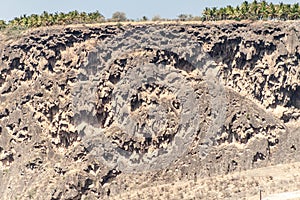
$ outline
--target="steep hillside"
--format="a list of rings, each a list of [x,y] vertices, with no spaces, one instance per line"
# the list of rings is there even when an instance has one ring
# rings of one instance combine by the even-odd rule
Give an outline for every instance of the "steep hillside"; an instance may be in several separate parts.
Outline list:
[[[193,198],[235,198],[250,197],[253,191],[267,184],[271,192],[282,192],[283,188],[275,185],[281,181],[269,185],[267,180],[244,181],[248,169],[253,174],[257,168],[286,165],[300,161],[300,65],[300,23],[296,22],[275,22],[177,23],[94,25],[38,28],[15,35],[1,34],[0,39],[0,187],[1,199],[103,199],[113,197],[128,199],[130,191],[135,191],[133,198],[153,198],[143,194],[152,191],[155,198],[159,198],[152,188],[160,192],[161,198],[188,199]],[[210,187],[204,180],[214,185],[221,184],[218,179],[224,176],[228,187]],[[235,185],[231,187],[228,180],[233,177],[244,185],[238,189]],[[286,190],[300,188],[290,182],[300,178],[294,177],[287,181]],[[186,188],[192,182],[190,193],[180,188],[179,184]],[[216,195],[222,190],[222,196]]]

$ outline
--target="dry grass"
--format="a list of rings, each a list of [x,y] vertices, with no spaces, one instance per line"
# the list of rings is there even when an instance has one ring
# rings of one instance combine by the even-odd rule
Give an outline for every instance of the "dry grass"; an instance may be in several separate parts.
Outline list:
[[[141,189],[138,188],[134,191],[130,191],[120,194],[119,195],[110,199],[251,199],[259,199],[259,191],[262,190],[263,198],[271,194],[283,192],[289,192],[299,190],[300,174],[300,162],[297,163],[287,164],[268,167],[245,171],[241,172],[237,172],[223,176],[217,176],[208,178],[200,179],[196,182],[192,181],[175,181],[171,183],[162,184],[158,184],[155,186],[148,187]]]

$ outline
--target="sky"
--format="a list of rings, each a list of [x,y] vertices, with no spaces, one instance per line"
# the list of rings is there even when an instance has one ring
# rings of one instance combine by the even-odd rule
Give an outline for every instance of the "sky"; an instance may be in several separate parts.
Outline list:
[[[92,12],[97,10],[107,18],[110,18],[114,12],[118,11],[125,12],[128,19],[137,19],[146,16],[151,19],[153,16],[158,15],[163,18],[168,18],[172,19],[177,18],[178,15],[183,14],[201,15],[202,10],[206,7],[220,7],[228,5],[232,5],[235,6],[240,4],[245,0],[171,0],[101,0],[0,0],[0,18],[7,21],[24,14],[28,15],[33,14],[41,14],[44,10],[50,13],[59,12],[68,12],[74,10],[89,12]],[[298,0],[271,0],[270,2],[277,3],[281,2],[288,3],[295,3],[300,1]],[[252,0],[248,0],[250,3]]]

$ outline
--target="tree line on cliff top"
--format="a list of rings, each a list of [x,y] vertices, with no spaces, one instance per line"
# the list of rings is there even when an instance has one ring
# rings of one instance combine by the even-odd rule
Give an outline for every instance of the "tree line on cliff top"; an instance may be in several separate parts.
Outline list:
[[[259,2],[255,0],[251,3],[245,1],[240,5],[235,7],[229,6],[221,8],[205,8],[203,14],[204,20],[243,20],[247,19],[252,20],[271,20],[275,19],[282,20],[296,20],[300,18],[300,8],[299,3],[292,4],[286,4],[282,3],[278,4],[268,3],[265,1],[261,1]]]
[[[221,20],[271,20],[275,19],[280,20],[295,20],[300,19],[300,8],[299,3],[292,4],[286,4],[282,3],[278,4],[269,3],[265,1],[259,1],[255,0],[250,3],[248,1],[244,1],[241,5],[234,7],[229,5],[225,7],[217,8],[218,7],[209,8],[205,8],[201,16],[196,16],[182,14],[178,16],[177,20],[183,21],[194,20],[210,21]],[[126,14],[122,12],[115,12],[111,18],[107,19],[100,13],[98,11],[89,13],[83,12],[79,12],[75,10],[68,13],[49,13],[45,11],[40,15],[34,14],[28,16],[26,15],[21,16],[7,22],[0,20],[0,30],[9,27],[17,27],[30,28],[43,26],[62,25],[72,24],[89,23],[116,22],[135,21],[148,21],[149,19],[145,16],[138,20],[131,20],[127,19]],[[169,19],[163,19],[158,16],[154,16],[151,21],[167,20]]]

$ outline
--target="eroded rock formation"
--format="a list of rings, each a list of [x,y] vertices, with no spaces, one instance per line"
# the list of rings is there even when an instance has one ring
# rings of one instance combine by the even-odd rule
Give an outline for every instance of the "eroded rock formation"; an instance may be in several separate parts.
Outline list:
[[[253,23],[231,22],[224,24],[166,24],[111,26],[85,26],[50,28],[42,28],[26,32],[19,39],[1,35],[0,63],[0,184],[1,199],[105,199],[131,190],[184,180],[188,181],[283,163],[299,161],[300,89],[300,69],[299,22],[261,22]],[[119,150],[110,152],[118,155],[117,160],[134,167],[125,167],[120,164],[112,165],[114,156],[97,150],[113,147]],[[123,159],[134,157],[135,153],[140,156],[141,163],[130,162]],[[87,126],[79,127],[82,121],[90,124],[95,133],[89,132]],[[153,77],[155,73],[161,77],[143,82],[137,81]],[[240,197],[242,191],[235,191],[236,197]],[[208,76],[212,68],[214,77]],[[112,145],[105,148],[106,141]],[[102,160],[104,153],[108,162]],[[146,134],[135,135],[135,131]],[[139,172],[135,173],[127,169],[133,169]],[[146,71],[139,70],[146,66]],[[209,83],[218,80],[217,84]]]

